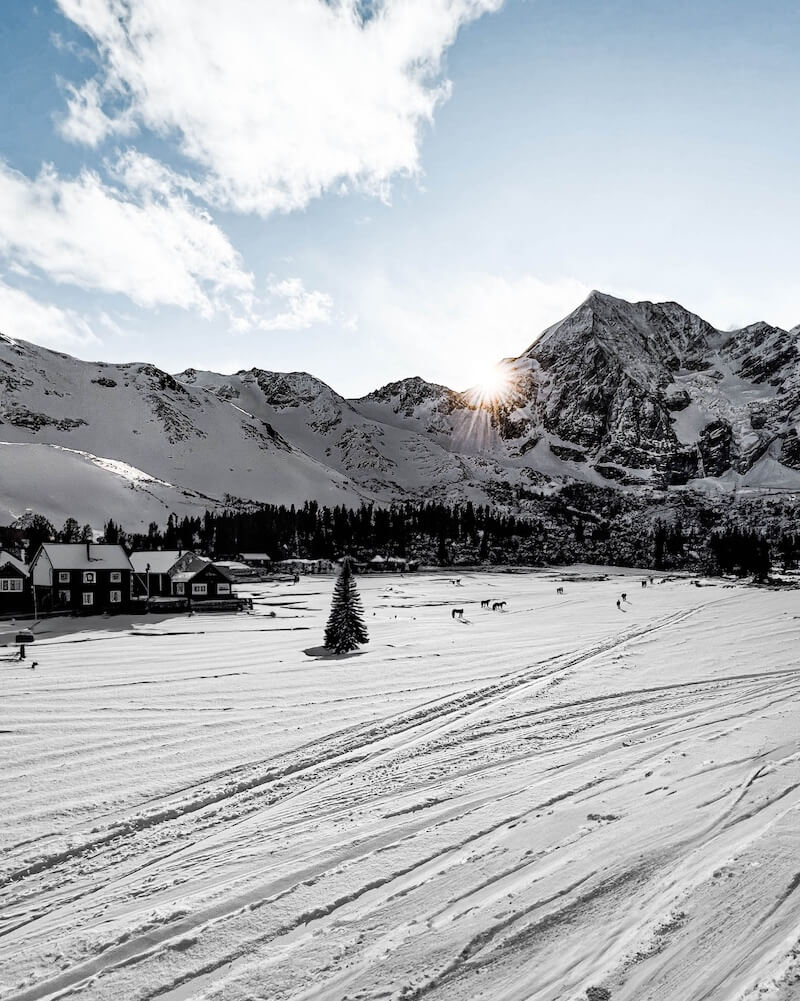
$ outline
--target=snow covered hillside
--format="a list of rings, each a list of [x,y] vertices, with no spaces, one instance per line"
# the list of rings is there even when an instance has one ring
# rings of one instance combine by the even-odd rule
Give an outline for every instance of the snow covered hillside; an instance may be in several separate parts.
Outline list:
[[[800,962],[796,901],[800,847],[800,686],[795,653],[800,637],[795,594],[660,579],[643,590],[636,575],[584,568],[577,572],[465,575],[455,588],[443,574],[359,579],[372,641],[359,655],[334,660],[317,657],[333,582],[320,578],[257,589],[254,615],[70,622],[66,635],[48,623],[37,627],[35,672],[1,659],[4,767],[0,990],[1,1001],[39,1001],[78,993],[87,1001],[237,1001],[257,997],[288,1001],[425,998],[434,1001],[701,1001],[788,1001],[796,996]],[[480,610],[484,598],[507,600],[506,613]],[[465,622],[451,619],[452,605],[465,608]]]
[[[151,516],[162,522],[170,511],[201,511],[229,496],[289,503],[309,496],[331,503],[356,503],[361,495],[347,479],[289,444],[269,425],[215,395],[185,387],[168,374],[148,364],[115,365],[85,362],[26,342],[1,339],[0,350],[0,462],[11,474],[0,479],[0,509],[18,514],[27,506],[60,519],[70,514],[89,520],[89,506],[105,512],[104,519],[126,510],[134,516],[133,523],[146,524]],[[70,477],[65,456],[43,446],[57,446],[83,455],[84,462],[73,462],[74,478]],[[104,478],[87,475],[86,462],[112,473]],[[9,449],[9,445],[38,445],[39,449]],[[152,481],[161,481],[155,500]],[[131,496],[118,499],[124,485]]]
[[[481,401],[475,391],[458,392],[414,377],[389,384],[358,400],[347,400],[312,375],[250,369],[229,376],[189,369],[174,377],[148,364],[91,364],[30,344],[0,337],[0,443],[63,446],[99,468],[114,459],[138,471],[127,485],[136,492],[146,476],[163,484],[147,497],[118,496],[124,485],[117,476],[95,477],[97,507],[135,527],[126,513],[140,511],[139,525],[168,511],[201,510],[228,497],[299,504],[311,498],[328,504],[427,497],[518,505],[528,491],[571,480],[626,487],[692,484],[709,492],[739,488],[800,490],[800,333],[759,324],[723,333],[675,303],[630,303],[595,292],[570,315],[544,332],[524,354],[505,363],[509,386],[499,401]],[[47,503],[46,515],[89,519],[88,510],[74,506],[82,487],[68,485],[64,455],[51,466],[40,449],[31,451],[26,463],[42,489],[1,482],[0,510],[13,512]]]

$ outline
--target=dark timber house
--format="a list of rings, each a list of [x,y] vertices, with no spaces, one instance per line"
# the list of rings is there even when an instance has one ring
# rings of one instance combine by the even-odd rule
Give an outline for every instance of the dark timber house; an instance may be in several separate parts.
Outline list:
[[[24,562],[5,550],[0,550],[0,615],[16,615],[33,612],[33,608],[29,569]]]
[[[31,562],[30,571],[38,612],[70,611],[91,614],[126,611],[130,609],[132,566],[121,545],[85,543],[67,544],[43,543]]]
[[[188,598],[191,603],[231,599],[235,597],[232,588],[232,580],[225,572],[213,563],[206,563],[199,568],[193,566],[186,570],[172,575],[172,596]]]

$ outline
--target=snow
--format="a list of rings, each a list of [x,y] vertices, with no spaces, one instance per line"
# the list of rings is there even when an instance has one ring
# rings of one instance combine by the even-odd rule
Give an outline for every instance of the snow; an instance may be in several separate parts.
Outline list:
[[[614,1000],[789,1001],[800,973],[796,902],[800,845],[800,677],[795,660],[800,631],[796,593],[661,576],[644,590],[638,573],[573,567],[568,571],[467,574],[456,590],[445,573],[357,578],[372,642],[355,656],[319,656],[333,577],[252,587],[254,614],[56,620],[36,626],[35,672],[0,656],[3,684],[4,807],[0,955],[2,1001],[54,998],[78,991],[85,999],[282,999],[326,1001],[385,998],[508,1001],[585,999],[588,986],[605,986]],[[508,601],[505,613],[480,609],[484,598]],[[465,609],[464,623],[449,616],[454,604]]]

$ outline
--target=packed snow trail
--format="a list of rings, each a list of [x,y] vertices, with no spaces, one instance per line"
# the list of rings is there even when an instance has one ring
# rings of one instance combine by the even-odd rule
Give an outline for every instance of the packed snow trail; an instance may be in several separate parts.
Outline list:
[[[304,999],[577,999],[594,985],[626,999],[788,999],[796,988],[800,889],[800,673],[792,657],[800,635],[795,594],[734,587],[697,588],[679,577],[635,593],[621,617],[614,601],[636,578],[567,582],[565,597],[555,598],[558,572],[463,576],[457,599],[470,623],[451,620],[454,588],[442,575],[359,578],[372,642],[358,655],[334,660],[313,656],[328,612],[331,580],[308,578],[287,597],[279,585],[259,588],[254,616],[196,616],[135,624],[85,619],[71,635],[38,634],[36,674],[5,664],[3,730],[6,823],[0,886],[0,1001],[31,1001],[77,994],[90,999]],[[479,610],[487,593],[508,600],[506,613]]]

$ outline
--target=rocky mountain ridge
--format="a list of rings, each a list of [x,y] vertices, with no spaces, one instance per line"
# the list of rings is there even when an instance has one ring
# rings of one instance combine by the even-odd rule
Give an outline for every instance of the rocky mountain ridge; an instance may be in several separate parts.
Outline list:
[[[573,480],[625,489],[800,490],[800,326],[788,331],[763,323],[722,332],[676,303],[629,303],[594,291],[577,309],[542,333],[523,353],[502,363],[505,384],[494,397],[476,388],[460,392],[415,377],[390,383],[359,399],[349,400],[309,373],[278,373],[256,368],[227,375],[189,369],[174,376],[148,364],[89,363],[21,341],[0,336],[0,519],[32,506],[52,516],[106,517],[143,523],[240,499],[289,503],[313,499],[329,504],[407,498],[470,499],[521,508],[530,494]]]

